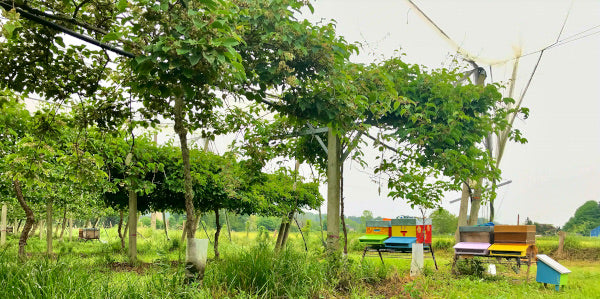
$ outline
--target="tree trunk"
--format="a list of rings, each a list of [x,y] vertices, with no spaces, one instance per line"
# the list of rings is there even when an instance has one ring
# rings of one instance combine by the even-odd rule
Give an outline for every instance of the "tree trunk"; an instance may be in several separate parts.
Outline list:
[[[124,231],[123,234],[124,237],[128,235],[129,223],[129,217],[128,220],[126,224],[125,225]]]
[[[69,218],[69,241],[72,241],[72,235],[73,223],[73,219],[71,218]]]
[[[170,240],[168,232],[168,219],[166,218],[166,214],[163,210],[162,214],[163,218],[164,230],[167,240]]]
[[[0,230],[1,228],[0,245],[3,246],[6,244],[7,223],[7,207],[6,203],[3,203],[2,208],[1,215]]]
[[[44,226],[44,220],[42,220],[40,221],[39,230],[39,236],[37,236],[41,239],[42,239],[42,235]]]
[[[228,238],[231,243],[231,229],[227,211],[226,209],[224,213],[225,215],[226,223],[228,231]]]
[[[465,183],[463,183],[463,184],[460,207],[458,219],[458,226],[456,229],[455,235],[455,239],[456,243],[460,242],[459,227],[461,226],[465,226],[467,225],[467,221],[468,205],[470,197],[470,191],[469,186]]]
[[[19,246],[18,253],[19,257],[24,258],[25,256],[25,245],[27,244],[27,240],[29,236],[30,231],[32,227],[33,223],[35,223],[35,218],[32,210],[27,204],[24,199],[22,192],[21,186],[19,180],[14,180],[13,184],[17,199],[22,208],[25,212],[26,216],[26,221],[21,234],[19,241]]]
[[[124,214],[123,210],[121,210],[119,211],[120,215],[118,226],[118,235],[120,239],[121,243],[121,249],[123,249],[125,248],[124,235],[122,232]]]
[[[182,232],[181,241],[184,242],[186,238],[186,231],[187,227],[185,219],[183,222]]]
[[[340,164],[340,215],[344,237],[344,246],[343,251],[344,255],[348,255],[347,244],[347,240],[348,236],[347,231],[345,220],[344,211],[344,204],[343,187],[344,189],[343,180],[343,161],[341,161]]]
[[[308,252],[306,237],[305,239],[304,234],[301,227],[300,226],[298,221],[297,218],[294,218],[295,223],[296,223],[300,234],[303,240],[304,245],[305,247],[305,251]],[[308,231],[307,233],[307,239],[308,237]]]
[[[156,230],[156,226],[157,216],[156,212],[152,212],[151,215],[151,228],[152,230]]]
[[[62,225],[61,232],[59,237],[60,241],[63,241],[63,238],[64,232],[66,228],[66,224],[67,220],[66,218],[67,210],[67,209],[66,206],[63,214]]]
[[[278,251],[281,247],[282,241],[286,226],[286,217],[282,217],[281,223],[280,226],[278,233],[276,242],[275,247],[275,251]]]
[[[189,149],[187,143],[187,130],[184,126],[184,118],[185,118],[183,97],[178,96],[175,97],[174,110],[174,130],[179,138],[181,148],[184,176],[184,191],[186,214],[187,219],[186,224],[186,232],[188,238],[194,238],[196,229],[194,226],[194,212],[193,193],[192,186],[191,167],[189,153]]]
[[[292,226],[292,222],[295,212],[293,211],[288,214],[287,222],[284,231],[281,243],[281,248],[285,248],[289,235],[290,227]]]
[[[477,225],[478,219],[479,210],[480,210],[482,191],[481,187],[482,185],[482,180],[478,180],[477,184],[473,190],[474,191],[471,202],[471,206],[469,218],[469,225],[472,226]]]
[[[53,238],[52,230],[53,218],[52,220],[53,212],[53,204],[51,199],[47,203],[46,216],[46,220],[47,224],[46,229],[46,236],[47,250],[46,254],[51,256],[52,252]]]
[[[219,210],[218,209],[214,209],[216,221],[215,219],[216,226],[216,230],[214,240],[214,245],[215,259],[219,260],[220,256],[218,249],[218,246],[219,238],[221,227],[219,214]]]
[[[132,263],[136,262],[137,258],[137,194],[135,190],[134,186],[130,186],[129,195],[129,217],[128,221],[129,229],[129,258]]]
[[[332,128],[329,128],[328,133],[328,153],[327,176],[328,187],[327,218],[327,252],[332,253],[339,250],[339,226],[340,204],[340,171],[339,162],[340,158],[339,151],[340,146],[339,141],[339,137],[334,133]]]

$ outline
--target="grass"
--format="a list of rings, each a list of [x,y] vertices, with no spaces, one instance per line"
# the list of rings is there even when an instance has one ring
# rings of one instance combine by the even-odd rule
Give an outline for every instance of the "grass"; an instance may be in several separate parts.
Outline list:
[[[424,274],[414,279],[409,278],[410,260],[386,258],[383,266],[378,257],[368,257],[361,261],[362,246],[356,240],[360,234],[349,235],[349,256],[344,259],[333,259],[325,257],[318,233],[311,233],[306,251],[301,237],[297,234],[291,234],[287,248],[278,254],[273,252],[274,234],[260,237],[257,233],[233,232],[231,242],[226,232],[220,237],[221,260],[214,260],[214,251],[209,247],[209,259],[203,284],[183,284],[184,274],[185,244],[180,241],[181,231],[170,231],[171,240],[166,240],[163,232],[141,227],[138,236],[138,263],[129,265],[125,249],[121,249],[115,228],[101,231],[101,242],[54,241],[54,256],[45,256],[45,240],[34,237],[30,239],[26,248],[30,258],[24,262],[17,260],[17,236],[9,236],[8,245],[0,250],[0,279],[3,283],[0,289],[0,298],[263,298],[490,298],[592,298],[600,295],[600,265],[597,261],[600,248],[600,239],[585,237],[569,236],[565,244],[566,258],[559,261],[572,271],[567,287],[558,293],[551,287],[545,288],[535,281],[535,265],[531,270],[529,283],[524,281],[525,273],[515,274],[507,267],[498,266],[499,275],[478,277],[465,275],[455,276],[450,271],[453,241],[451,237],[434,237],[433,245],[440,270],[436,272],[431,259],[426,259]],[[557,238],[543,237],[536,240],[540,251],[552,255],[558,247]],[[198,231],[197,238],[205,237],[204,231]]]

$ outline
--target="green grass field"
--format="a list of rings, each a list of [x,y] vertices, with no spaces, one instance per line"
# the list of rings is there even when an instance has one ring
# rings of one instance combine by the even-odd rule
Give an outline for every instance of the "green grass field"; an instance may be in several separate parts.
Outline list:
[[[28,260],[22,263],[17,257],[17,236],[9,236],[8,245],[0,250],[0,298],[261,298],[520,298],[600,298],[600,264],[599,260],[600,240],[586,237],[568,237],[565,243],[566,259],[558,260],[572,271],[567,287],[557,293],[552,286],[545,287],[535,281],[536,267],[532,265],[529,282],[525,282],[526,266],[517,275],[510,267],[499,265],[497,276],[453,275],[450,270],[452,258],[451,249],[453,242],[450,237],[433,237],[439,270],[435,270],[432,259],[426,259],[423,275],[411,280],[409,274],[410,260],[385,257],[383,266],[378,257],[368,256],[361,262],[361,248],[356,239],[360,234],[352,234],[349,238],[349,257],[334,262],[324,257],[319,233],[313,232],[308,237],[308,253],[299,234],[291,235],[287,250],[277,254],[273,253],[274,233],[259,238],[256,233],[233,232],[231,242],[225,230],[220,239],[221,260],[214,260],[214,251],[209,247],[209,260],[203,284],[183,284],[185,249],[181,239],[181,231],[170,231],[171,241],[166,240],[164,233],[146,228],[139,229],[138,250],[139,262],[133,265],[128,263],[126,251],[122,250],[115,228],[101,231],[101,241],[80,242],[75,240],[62,242],[54,240],[54,255],[49,258],[45,255],[45,240],[34,237],[27,244]],[[540,252],[552,255],[558,246],[557,238],[538,238]],[[205,237],[204,231],[197,231],[197,238]]]

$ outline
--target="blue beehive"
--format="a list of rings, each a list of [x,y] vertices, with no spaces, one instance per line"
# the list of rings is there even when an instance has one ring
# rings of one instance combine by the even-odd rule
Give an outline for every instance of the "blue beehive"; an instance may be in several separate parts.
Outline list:
[[[597,227],[591,230],[590,235],[592,237],[600,237],[600,226]]]
[[[561,285],[566,285],[567,281],[567,274],[572,272],[551,258],[546,255],[542,254],[538,254],[537,257],[538,260],[537,265],[537,270],[536,281],[546,284],[547,283],[556,285],[555,286],[556,291],[558,291]]]

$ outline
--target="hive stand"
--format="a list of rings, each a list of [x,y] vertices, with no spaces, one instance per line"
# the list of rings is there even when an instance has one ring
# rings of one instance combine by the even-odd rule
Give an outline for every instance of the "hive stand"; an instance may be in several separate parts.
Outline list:
[[[532,262],[534,262],[537,251],[535,244],[535,225],[497,225],[495,226],[483,226],[459,227],[460,242],[454,246],[455,252],[452,267],[453,274],[455,272],[455,267],[458,261],[462,259],[472,259],[476,258],[485,262],[497,264],[506,264],[510,265],[515,264],[514,271],[518,273],[523,262],[527,263],[527,281],[529,281],[529,274]]]
[[[100,232],[98,228],[80,228],[79,231],[79,240],[83,240],[86,242],[90,240],[96,240],[100,241],[99,236],[99,232]]]

